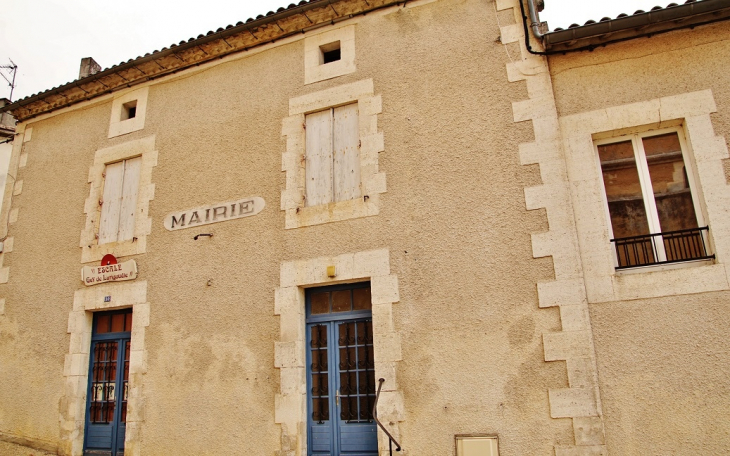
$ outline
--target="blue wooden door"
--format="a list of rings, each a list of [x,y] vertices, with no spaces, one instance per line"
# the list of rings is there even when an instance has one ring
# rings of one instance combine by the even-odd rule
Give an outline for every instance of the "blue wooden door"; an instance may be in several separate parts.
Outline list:
[[[90,357],[89,386],[87,394],[86,419],[84,447],[84,455],[113,456],[122,456],[124,452],[124,443],[126,426],[129,368],[132,314],[131,310],[119,312],[95,314]]]
[[[312,456],[377,456],[377,431],[372,415],[375,393],[372,322],[369,283],[313,289],[307,292],[307,347],[308,427],[308,454]]]

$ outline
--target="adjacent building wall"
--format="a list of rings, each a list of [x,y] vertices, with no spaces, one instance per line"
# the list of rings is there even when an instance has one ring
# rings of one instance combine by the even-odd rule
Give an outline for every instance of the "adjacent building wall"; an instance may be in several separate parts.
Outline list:
[[[587,285],[605,424],[607,449],[610,454],[721,454],[730,451],[728,358],[730,347],[727,338],[728,316],[727,243],[727,142],[730,131],[730,93],[724,56],[730,52],[727,24],[720,23],[612,45],[589,52],[550,56],[549,64],[569,164],[568,178],[571,183]],[[645,130],[673,123],[682,127],[697,171],[703,209],[711,230],[716,264],[703,264],[673,271],[649,270],[636,274],[618,274],[605,267],[610,258],[593,255],[596,243],[608,242],[607,231],[596,227],[608,224],[602,208],[592,212],[590,202],[603,191],[594,178],[600,176],[597,161],[573,160],[569,157],[595,157],[591,148],[591,135],[636,127]],[[606,231],[602,240],[597,231]]]

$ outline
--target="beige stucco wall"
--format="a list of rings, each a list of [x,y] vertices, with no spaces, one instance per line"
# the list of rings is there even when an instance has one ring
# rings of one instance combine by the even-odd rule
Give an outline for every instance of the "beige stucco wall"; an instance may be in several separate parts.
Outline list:
[[[558,118],[710,88],[719,111],[711,116],[716,135],[727,135],[730,122],[720,56],[729,50],[717,36],[721,26],[701,28],[680,39],[671,34],[584,53],[551,58],[549,75],[544,60],[525,54],[511,1],[441,0],[412,2],[338,24],[355,26],[355,72],[305,85],[304,34],[150,83],[143,129],[109,139],[112,97],[100,98],[27,123],[34,133],[14,147],[20,185],[13,193],[11,217],[12,251],[2,255],[10,279],[0,286],[0,366],[0,439],[70,454],[78,449],[78,400],[69,377],[85,369],[72,354],[83,345],[72,314],[102,307],[92,302],[80,306],[81,233],[88,225],[84,206],[90,194],[89,176],[97,151],[139,140],[153,140],[157,157],[147,195],[152,226],[143,253],[134,256],[147,292],[138,304],[149,307],[149,321],[133,337],[144,345],[133,383],[140,387],[135,413],[138,423],[131,454],[288,454],[302,430],[283,429],[276,414],[283,388],[276,359],[287,317],[274,307],[287,265],[318,263],[360,252],[387,251],[389,277],[397,277],[397,299],[388,310],[401,355],[393,363],[401,402],[391,425],[408,455],[453,455],[454,434],[497,434],[502,455],[584,454],[603,454],[602,411],[609,454],[636,454],[681,452],[721,452],[728,447],[724,366],[724,292],[590,305],[588,321],[570,201],[560,149]],[[288,150],[281,123],[291,115],[290,100],[369,79],[382,104],[376,121],[385,143],[377,164],[387,181],[376,215],[289,229],[280,203],[286,182],[281,155]],[[257,216],[191,229],[168,232],[162,222],[167,213],[248,196],[263,197],[267,207]],[[591,388],[596,369],[603,406]],[[590,397],[576,406],[570,399],[587,391]],[[295,281],[297,287],[329,281]],[[198,233],[214,233],[213,238],[192,239]]]
[[[724,454],[730,451],[728,410],[730,402],[726,359],[730,346],[727,340],[727,304],[730,295],[727,291],[702,293],[702,281],[686,277],[709,277],[709,266],[699,266],[690,270],[676,270],[672,283],[651,274],[620,278],[614,284],[631,281],[635,286],[659,287],[649,293],[655,296],[671,294],[671,290],[682,290],[680,296],[618,301],[604,296],[589,304],[605,425],[607,449],[610,454]],[[651,109],[642,108],[639,103],[669,103],[686,95],[686,101],[672,112],[689,114],[661,116],[662,121],[675,119],[688,132],[694,154],[704,151],[715,134],[717,157],[727,157],[726,140],[730,132],[730,94],[724,57],[730,51],[727,24],[722,23],[612,45],[589,52],[551,56],[549,62],[557,109],[561,117],[564,134],[582,122],[581,128],[594,121],[601,126],[595,133],[613,130],[604,120],[596,120],[605,108],[609,122],[612,115],[635,113],[635,127],[653,124]],[[705,110],[712,121],[704,127],[708,140],[695,129],[692,100],[708,99],[715,105]],[[726,181],[700,181],[705,200],[727,194]],[[726,229],[723,210],[711,215],[710,229],[718,233]],[[711,167],[721,174],[724,160],[707,161],[698,156],[705,173]],[[725,240],[716,238],[716,250],[721,253]],[[625,119],[614,119],[616,125],[627,126]],[[576,183],[576,189],[586,191],[582,183]],[[718,262],[723,265],[727,259],[718,257]]]

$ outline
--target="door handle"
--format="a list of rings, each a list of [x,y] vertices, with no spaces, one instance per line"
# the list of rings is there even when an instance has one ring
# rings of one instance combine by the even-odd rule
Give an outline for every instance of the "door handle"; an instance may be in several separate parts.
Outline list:
[[[339,406],[340,404],[340,393],[338,388],[336,391],[336,405]]]

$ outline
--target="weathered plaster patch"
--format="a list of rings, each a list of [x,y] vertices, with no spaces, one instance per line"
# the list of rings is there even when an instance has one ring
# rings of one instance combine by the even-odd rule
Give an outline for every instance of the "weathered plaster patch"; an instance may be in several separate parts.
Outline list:
[[[289,116],[282,121],[282,135],[287,137],[287,150],[282,156],[282,169],[286,174],[286,186],[281,195],[281,208],[286,214],[285,228],[289,229],[375,215],[379,214],[380,194],[386,192],[386,183],[385,174],[378,172],[379,153],[384,150],[384,138],[382,133],[378,132],[377,121],[378,114],[382,112],[382,100],[380,95],[374,95],[373,79],[367,79],[290,99]],[[353,102],[358,102],[360,146],[359,153],[362,196],[356,199],[313,206],[305,206],[305,159],[306,153],[305,114]]]
[[[276,456],[303,456],[307,455],[306,428],[307,419],[306,400],[306,380],[305,287],[322,286],[338,283],[370,280],[371,284],[375,367],[375,378],[385,378],[378,408],[378,415],[384,423],[396,423],[403,421],[403,398],[397,383],[397,363],[402,360],[400,335],[395,329],[392,316],[392,305],[399,301],[398,277],[390,273],[389,250],[383,249],[345,254],[334,257],[326,257],[280,263],[280,287],[276,289],[274,313],[280,316],[281,334],[275,345],[275,365],[280,371],[280,393],[276,395],[275,422],[281,425],[281,447]],[[379,446],[382,452],[387,451],[388,439],[379,432]],[[328,278],[327,267],[332,265],[336,268],[337,278]],[[397,440],[400,434],[397,424],[389,429]]]
[[[65,443],[67,455],[81,456],[83,452],[85,418],[93,316],[93,312],[119,309],[132,307],[133,311],[132,336],[131,340],[128,406],[125,445],[125,454],[137,456],[141,454],[138,444],[142,425],[144,421],[143,376],[147,370],[146,364],[147,354],[145,347],[145,331],[149,323],[150,306],[147,300],[147,281],[118,284],[105,284],[78,290],[74,294],[73,310],[69,313],[68,332],[71,337],[70,347],[64,363],[65,391],[60,403],[61,441]],[[112,296],[112,302],[103,302],[106,296]]]
[[[539,164],[543,185],[524,189],[527,210],[545,209],[548,219],[549,231],[532,235],[533,257],[552,257],[556,281],[537,283],[540,308],[558,306],[561,310],[562,332],[543,334],[544,355],[546,361],[565,361],[568,372],[569,387],[548,390],[552,418],[573,418],[575,445],[554,447],[557,456],[581,456],[605,454],[604,433],[594,348],[577,234],[571,202],[571,194],[565,160],[561,148],[560,127],[546,58],[530,54],[525,47],[520,6],[517,0],[497,0],[498,10],[513,8],[516,24],[500,28],[502,43],[519,43],[522,59],[506,65],[509,82],[522,81],[526,82],[529,99],[513,102],[514,122],[532,121],[536,141],[519,145],[522,165]],[[592,432],[583,432],[585,424],[576,419],[592,418]]]
[[[152,170],[157,164],[158,153],[155,149],[155,135],[125,143],[112,147],[98,150],[95,155],[94,162],[89,171],[90,194],[85,203],[84,211],[87,215],[85,228],[81,233],[82,263],[100,261],[104,255],[111,253],[119,257],[146,253],[146,238],[151,232],[152,218],[148,217],[149,211],[149,203],[154,197],[155,186],[152,182]],[[136,208],[134,236],[132,240],[108,243],[99,245],[97,238],[101,214],[101,207],[99,203],[103,196],[104,178],[104,172],[107,164],[138,156],[142,156],[138,197]]]

